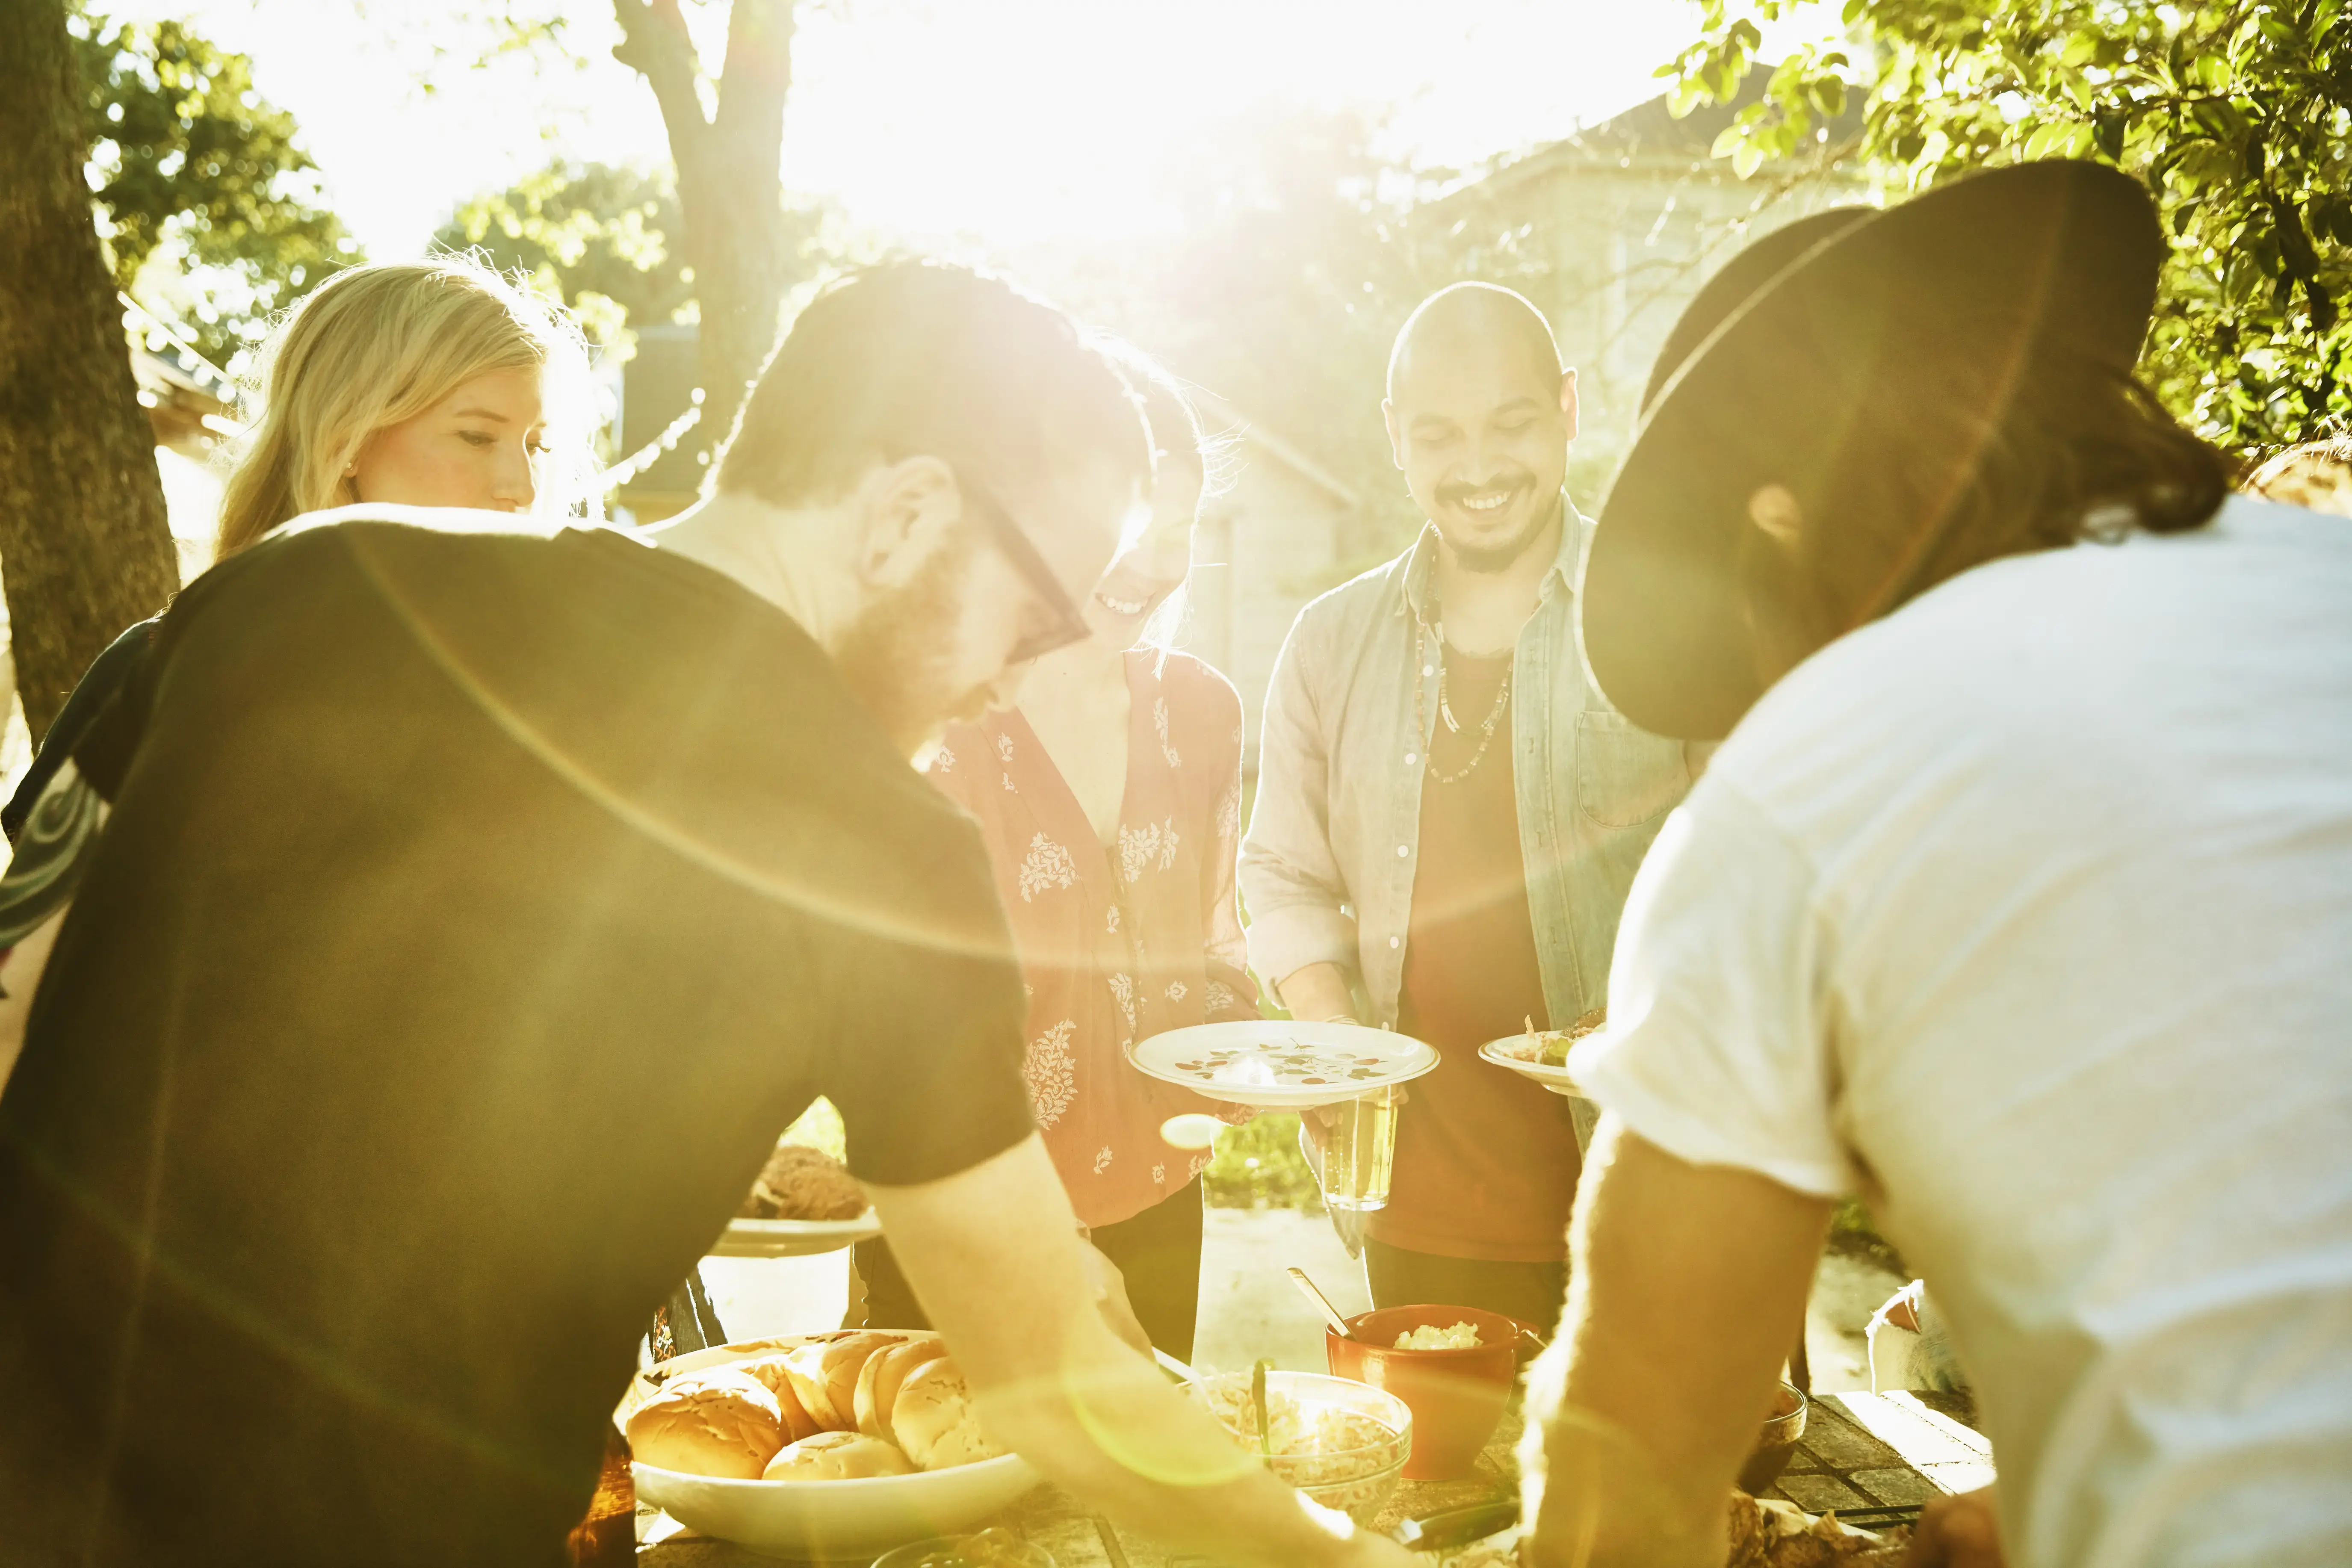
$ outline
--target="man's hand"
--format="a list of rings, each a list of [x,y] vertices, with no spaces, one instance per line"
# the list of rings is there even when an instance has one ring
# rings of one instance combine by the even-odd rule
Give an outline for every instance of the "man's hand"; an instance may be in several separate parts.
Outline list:
[[[1276,988],[1279,1000],[1294,1019],[1304,1022],[1357,1022],[1348,973],[1338,963],[1319,963],[1300,969],[1277,982]]]
[[[1154,1364],[1115,1333],[1103,1285],[1117,1276],[1080,1238],[1068,1198],[1039,1136],[954,1175],[919,1186],[866,1188],[908,1281],[969,1380],[978,1413],[992,1433],[1083,1502],[1170,1544],[1250,1568],[1412,1568],[1402,1547],[1370,1536],[1340,1514],[1316,1508],[1234,1445],[1201,1405],[1170,1385]]]
[[[1566,1321],[1529,1380],[1529,1434],[1520,1451],[1538,1563],[1720,1563],[1723,1548],[1723,1500],[1755,1439],[1784,1358],[1798,1331],[1832,1205],[1745,1170],[1688,1165],[1604,1115],[1584,1172],[1571,1226],[1571,1285]]]
[[[1937,1500],[1927,1504],[1914,1531],[1904,1560],[1905,1568],[2006,1568],[2000,1543],[1992,1487]]]

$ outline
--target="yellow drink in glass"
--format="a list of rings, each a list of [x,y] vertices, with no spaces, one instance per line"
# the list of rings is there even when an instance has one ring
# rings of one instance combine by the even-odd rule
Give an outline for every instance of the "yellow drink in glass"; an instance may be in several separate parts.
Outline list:
[[[1367,1212],[1385,1208],[1390,1194],[1400,1101],[1400,1091],[1392,1087],[1372,1091],[1328,1109],[1336,1115],[1327,1131],[1321,1170],[1321,1192],[1328,1207]]]

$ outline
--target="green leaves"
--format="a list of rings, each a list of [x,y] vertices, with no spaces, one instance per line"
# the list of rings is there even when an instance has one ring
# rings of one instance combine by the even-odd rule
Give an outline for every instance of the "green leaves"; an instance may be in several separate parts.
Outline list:
[[[100,231],[118,285],[185,324],[208,359],[223,366],[259,340],[272,317],[329,273],[361,259],[358,250],[322,200],[313,163],[297,142],[294,121],[255,91],[247,58],[221,50],[181,22],[118,24],[85,12],[77,16],[75,33],[90,150],[88,170]],[[210,273],[205,287],[191,290],[183,274]]]
[[[2094,126],[2078,121],[2057,121],[2042,126],[2027,135],[2020,154],[2025,160],[2081,157],[2091,151],[2095,141]]]
[[[479,247],[499,268],[530,273],[542,289],[573,305],[599,344],[625,351],[635,341],[626,329],[672,321],[694,297],[678,253],[684,221],[671,182],[664,175],[600,164],[555,164],[529,174],[509,190],[479,195],[459,206],[435,238],[455,248]]]
[[[1854,44],[1871,50],[1878,68],[1855,158],[1914,188],[2011,159],[2099,157],[2141,177],[2156,196],[2174,247],[2142,368],[2166,402],[2225,441],[2252,447],[2291,441],[2352,416],[2352,330],[2338,302],[2352,300],[2352,37],[2346,0],[2221,0],[2197,5],[2116,5],[2111,0],[1846,0],[1842,15]],[[1745,178],[1795,144],[1788,129],[1835,113],[1830,55],[1801,49],[1774,66],[1765,103],[1718,136],[1714,152]],[[1669,75],[1678,109],[1731,96],[1718,89],[1722,60],[1752,56],[1760,35],[1738,23],[1780,15],[1780,5],[1707,0],[1704,26]]]

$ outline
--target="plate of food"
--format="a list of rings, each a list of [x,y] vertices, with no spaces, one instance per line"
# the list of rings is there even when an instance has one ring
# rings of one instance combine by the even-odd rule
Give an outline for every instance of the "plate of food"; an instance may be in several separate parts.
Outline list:
[[[825,1560],[871,1555],[913,1541],[962,1531],[1009,1505],[1041,1479],[1027,1463],[995,1443],[980,1425],[963,1375],[934,1333],[858,1331],[744,1342],[680,1356],[638,1374],[614,1416],[630,1445],[637,1495],[694,1531],[772,1553]]]
[[[1128,1050],[1129,1060],[1144,1074],[1217,1100],[1265,1109],[1298,1109],[1337,1103],[1372,1090],[1402,1084],[1433,1069],[1440,1059],[1434,1047],[1405,1035],[1349,1024],[1265,1020],[1244,1020],[1179,1028],[1146,1038]]]
[[[1480,1058],[1512,1071],[1565,1097],[1585,1098],[1564,1065],[1570,1049],[1579,1041],[1606,1026],[1606,1009],[1597,1009],[1581,1016],[1567,1030],[1536,1030],[1530,1018],[1525,1033],[1491,1040],[1479,1047]]]
[[[821,1151],[799,1144],[779,1143],[740,1210],[710,1250],[711,1256],[764,1258],[805,1256],[833,1251],[881,1234],[881,1226],[856,1181],[840,1163]]]

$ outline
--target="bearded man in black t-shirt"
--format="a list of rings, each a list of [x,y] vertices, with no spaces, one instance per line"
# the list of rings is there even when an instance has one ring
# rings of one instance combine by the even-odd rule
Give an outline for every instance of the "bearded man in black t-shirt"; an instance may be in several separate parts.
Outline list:
[[[912,263],[857,276],[805,310],[751,394],[707,500],[656,535],[362,506],[299,521],[194,584],[51,787],[90,796],[69,910],[29,945],[48,954],[0,1111],[0,1519],[13,1563],[553,1564],[585,1504],[641,1326],[724,1224],[783,1127],[820,1093],[842,1110],[849,1158],[997,1435],[1100,1508],[1237,1562],[1404,1562],[1255,1471],[1237,1477],[1221,1436],[1126,1344],[1031,1121],[1020,1070],[1021,986],[977,832],[908,765],[942,725],[1008,697],[1024,661],[1086,632],[1078,610],[1150,483],[1148,435],[1117,374],[1051,309],[965,271]]]

